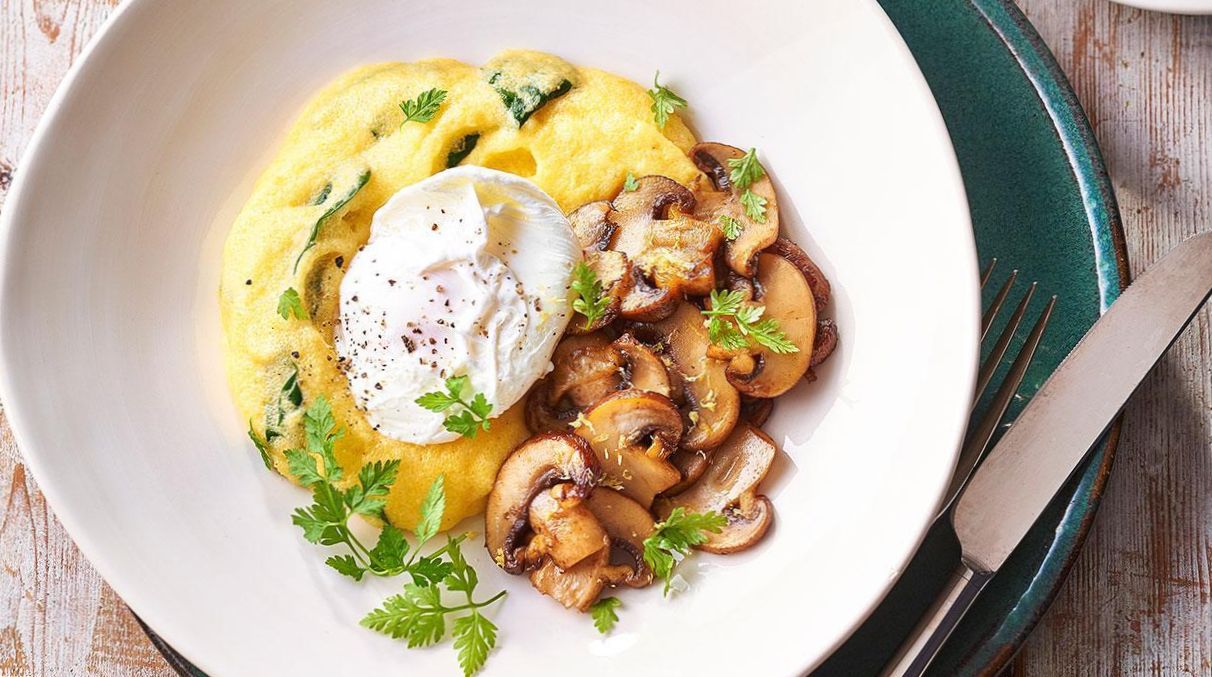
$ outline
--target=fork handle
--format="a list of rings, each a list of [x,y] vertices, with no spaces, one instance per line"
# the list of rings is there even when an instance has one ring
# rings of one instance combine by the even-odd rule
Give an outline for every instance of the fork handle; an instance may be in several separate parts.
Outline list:
[[[940,595],[881,674],[882,677],[918,677],[924,673],[944,643],[993,574],[970,567],[962,562],[953,573]]]

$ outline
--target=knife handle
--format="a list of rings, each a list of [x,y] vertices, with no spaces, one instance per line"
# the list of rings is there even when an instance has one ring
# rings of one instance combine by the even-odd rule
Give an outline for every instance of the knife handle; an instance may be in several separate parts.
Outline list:
[[[884,677],[921,677],[944,643],[986,584],[992,577],[992,573],[977,570],[962,562],[951,576],[942,592],[881,674]]]

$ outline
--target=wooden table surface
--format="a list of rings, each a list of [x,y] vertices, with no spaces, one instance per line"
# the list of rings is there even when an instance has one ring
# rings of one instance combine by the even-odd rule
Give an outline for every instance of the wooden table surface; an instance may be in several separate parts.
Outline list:
[[[1012,665],[1015,675],[1117,674],[1212,674],[1212,333],[1206,310],[1130,402],[1112,477],[1089,540],[1051,610]],[[1059,59],[1089,116],[1108,163],[1124,219],[1132,271],[1136,273],[1186,237],[1212,227],[1212,18],[1176,17],[1123,8],[1101,0],[1019,0]],[[118,596],[97,575],[60,526],[26,470],[6,424],[0,423],[0,675],[172,674]],[[30,134],[67,69],[116,4],[116,0],[0,0],[0,204]]]

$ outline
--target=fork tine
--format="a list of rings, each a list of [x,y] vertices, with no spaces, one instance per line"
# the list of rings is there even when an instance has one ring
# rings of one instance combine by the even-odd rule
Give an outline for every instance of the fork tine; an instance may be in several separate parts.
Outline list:
[[[1037,283],[1033,281],[1016,308],[984,363],[980,366],[973,402],[973,408],[975,408],[1002,360],[1011,341],[1020,324],[1037,287]]]
[[[998,260],[996,257],[991,259],[988,265],[981,275],[980,282],[980,288],[983,289],[989,280],[993,271],[996,266]]]
[[[1018,269],[1012,271],[1006,281],[998,292],[989,308],[986,311],[982,318],[981,335],[981,340],[983,341],[1007,297],[1018,275]]]
[[[1058,297],[1052,296],[1026,340],[995,396],[991,407],[964,443],[942,510],[945,512],[965,485],[983,456],[989,443],[1023,380],[1037,349]]]

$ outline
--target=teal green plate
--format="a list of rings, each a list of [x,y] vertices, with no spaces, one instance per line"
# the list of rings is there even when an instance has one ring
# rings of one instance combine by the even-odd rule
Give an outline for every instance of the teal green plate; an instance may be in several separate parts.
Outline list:
[[[950,132],[965,181],[981,263],[999,259],[985,301],[1013,268],[1019,270],[1019,281],[1039,281],[1033,312],[1038,312],[1051,294],[1059,301],[1034,363],[1007,418],[1013,417],[1128,282],[1128,268],[1117,206],[1100,153],[1077,99],[1050,52],[1018,8],[1008,0],[881,0],[881,4],[903,35],[932,88]],[[934,664],[932,674],[994,674],[1005,667],[1052,601],[1086,537],[1110,469],[1119,430],[1117,423],[1051,505],[967,615]],[[949,526],[933,528],[916,557],[880,607],[848,641],[816,671],[817,676],[875,674],[916,621],[958,559],[958,546]]]
[[[1059,296],[1055,314],[1020,394],[1030,396],[1127,283],[1127,267],[1117,206],[1098,149],[1072,90],[1050,54],[1024,16],[1007,0],[880,0],[903,35],[932,88],[949,129],[962,170],[971,207],[977,244],[983,262],[999,258],[993,281],[1000,282],[1011,268],[1020,269],[1020,280],[1038,280],[1041,291]],[[936,663],[935,674],[993,673],[1005,666],[1039,619],[1060,586],[1088,530],[1111,466],[1118,430],[1115,426],[1079,473],[1060,494],[971,611]],[[816,673],[822,676],[875,674],[908,631],[959,555],[949,529],[932,530],[915,560],[875,614]],[[145,627],[170,664],[181,674],[203,674]],[[1009,411],[1016,416],[1021,400]]]

